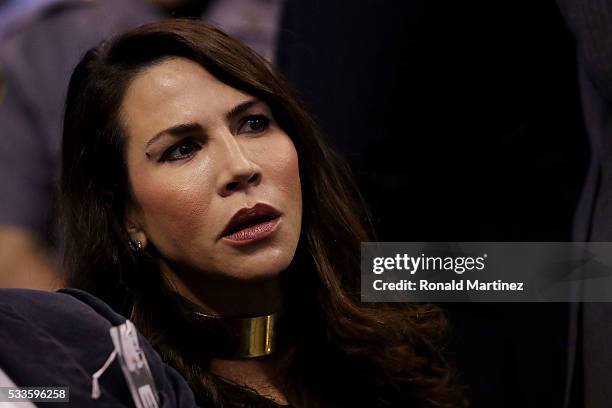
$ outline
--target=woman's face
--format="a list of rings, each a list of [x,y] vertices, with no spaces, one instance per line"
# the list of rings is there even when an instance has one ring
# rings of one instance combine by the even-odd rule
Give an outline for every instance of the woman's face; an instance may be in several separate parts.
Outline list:
[[[158,63],[137,75],[128,88],[121,109],[121,121],[127,132],[126,151],[128,172],[135,203],[128,215],[128,230],[132,236],[148,245],[153,244],[168,267],[175,273],[185,272],[199,276],[245,280],[274,277],[288,266],[294,256],[300,234],[302,210],[302,201],[296,149],[288,135],[279,128],[266,104],[252,96],[221,83],[197,63],[181,58],[172,58]]]

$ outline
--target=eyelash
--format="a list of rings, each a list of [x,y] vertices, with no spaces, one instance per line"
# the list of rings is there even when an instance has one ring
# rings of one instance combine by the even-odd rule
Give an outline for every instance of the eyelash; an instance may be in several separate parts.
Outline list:
[[[197,151],[201,150],[202,146],[196,142],[190,139],[187,139],[173,145],[163,153],[159,160],[161,162],[182,160],[190,157]],[[243,121],[238,130],[238,134],[245,133],[257,134],[267,130],[270,124],[270,119],[264,115],[259,114],[257,115],[251,115],[246,117]],[[189,152],[178,157],[171,157],[174,152],[186,145],[194,147],[194,149]],[[259,128],[246,131],[242,130],[247,124],[251,124],[251,128],[254,122],[259,122]]]
[[[246,117],[239,128],[238,133],[240,134],[245,125],[254,121],[261,121],[261,128],[250,131],[244,133],[259,133],[265,131],[268,127],[270,123],[270,119],[266,116],[262,114],[258,114],[256,115],[250,115]]]
[[[173,145],[165,151],[162,155],[159,160],[161,162],[171,161],[175,161],[185,159],[189,157],[194,153],[202,148],[199,144],[192,140],[188,139],[187,140],[183,140],[178,143]],[[171,157],[175,151],[178,152],[180,148],[188,145],[194,147],[194,150],[191,151],[178,157]]]

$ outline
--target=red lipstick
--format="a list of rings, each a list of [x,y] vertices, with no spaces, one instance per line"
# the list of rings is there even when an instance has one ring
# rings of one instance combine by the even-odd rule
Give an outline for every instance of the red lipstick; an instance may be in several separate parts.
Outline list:
[[[240,209],[230,220],[219,237],[235,245],[241,245],[253,243],[269,236],[276,230],[279,223],[281,213],[274,208],[266,204],[259,203],[252,207]]]

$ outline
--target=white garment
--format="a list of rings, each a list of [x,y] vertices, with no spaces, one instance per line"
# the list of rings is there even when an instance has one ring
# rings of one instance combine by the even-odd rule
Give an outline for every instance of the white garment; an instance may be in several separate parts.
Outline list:
[[[16,403],[12,402],[0,402],[0,407],[5,408],[34,408],[36,407],[33,403],[29,402],[21,402]],[[11,380],[5,372],[0,368],[0,387],[16,387],[15,383]]]

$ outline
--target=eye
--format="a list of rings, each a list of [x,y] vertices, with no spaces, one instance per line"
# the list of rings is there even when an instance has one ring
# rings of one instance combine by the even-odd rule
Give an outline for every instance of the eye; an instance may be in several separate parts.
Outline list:
[[[238,131],[238,133],[259,133],[267,129],[270,122],[269,118],[263,115],[253,115],[247,117],[243,122]]]
[[[168,161],[173,161],[185,159],[190,157],[196,152],[201,149],[201,146],[195,142],[190,140],[186,140],[178,143],[172,146],[165,151],[160,158],[159,162]]]

